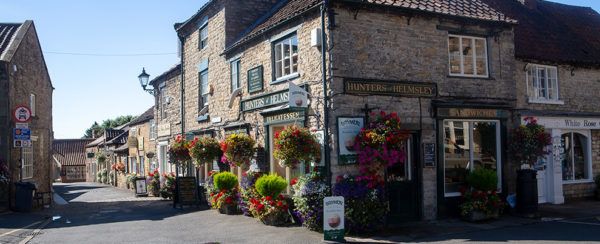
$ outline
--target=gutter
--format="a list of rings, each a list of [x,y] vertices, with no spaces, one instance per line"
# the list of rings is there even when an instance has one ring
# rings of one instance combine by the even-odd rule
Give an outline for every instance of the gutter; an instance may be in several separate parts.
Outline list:
[[[181,67],[180,78],[180,111],[181,135],[185,135],[185,117],[184,98],[184,94],[185,90],[184,83],[184,77],[185,72],[184,67],[184,58],[185,48],[184,50],[185,44],[185,38],[182,33],[178,34],[178,35],[180,42],[181,48],[180,63]]]

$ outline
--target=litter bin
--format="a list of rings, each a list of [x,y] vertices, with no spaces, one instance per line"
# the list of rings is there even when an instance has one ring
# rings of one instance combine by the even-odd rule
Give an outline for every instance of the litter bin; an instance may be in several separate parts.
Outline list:
[[[19,212],[30,212],[32,208],[33,204],[33,198],[34,192],[36,188],[35,184],[28,182],[18,182],[14,184],[16,189],[15,196],[15,210]]]

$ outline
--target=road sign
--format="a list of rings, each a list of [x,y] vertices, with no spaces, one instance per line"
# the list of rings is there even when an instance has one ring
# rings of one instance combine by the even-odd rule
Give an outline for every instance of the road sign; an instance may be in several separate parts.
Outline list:
[[[24,148],[22,147],[28,148],[32,146],[31,140],[14,140],[14,144],[13,144],[15,148]]]
[[[25,123],[31,120],[31,110],[26,106],[22,105],[16,107],[13,112],[13,118],[15,121],[16,122],[21,123]]]
[[[22,129],[27,129],[29,128],[29,124],[27,123],[15,123],[15,128]]]
[[[14,128],[13,131],[13,139],[16,140],[31,140],[31,133],[30,129],[26,129]]]

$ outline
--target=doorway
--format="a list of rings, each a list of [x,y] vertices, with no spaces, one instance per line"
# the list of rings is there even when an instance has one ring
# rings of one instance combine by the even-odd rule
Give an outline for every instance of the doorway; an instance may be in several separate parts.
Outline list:
[[[269,148],[270,172],[278,175],[285,179],[288,183],[287,193],[290,194],[291,190],[289,186],[291,179],[305,175],[307,172],[308,174],[305,163],[301,163],[295,168],[285,167],[280,165],[278,159],[274,158],[274,143],[275,135],[278,134],[286,128],[286,127],[294,125],[293,123],[288,123],[284,124],[273,124],[269,125]],[[298,126],[302,126],[300,125],[296,124]]]
[[[386,179],[386,183],[388,191],[388,195],[390,212],[388,222],[391,224],[420,220],[421,216],[421,205],[420,182],[418,168],[419,143],[417,134],[412,134],[404,144],[404,149],[406,153],[406,157],[405,162],[387,168]]]

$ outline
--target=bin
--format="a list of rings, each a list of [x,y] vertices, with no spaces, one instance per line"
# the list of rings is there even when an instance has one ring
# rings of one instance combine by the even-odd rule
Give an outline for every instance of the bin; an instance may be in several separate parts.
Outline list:
[[[538,200],[537,177],[537,171],[533,170],[519,170],[517,173],[517,186],[516,193],[517,201],[516,207],[517,213],[529,215],[534,214],[538,211]]]
[[[15,185],[15,210],[19,212],[30,212],[33,206],[33,198],[36,187],[34,183],[28,182],[16,182]]]

